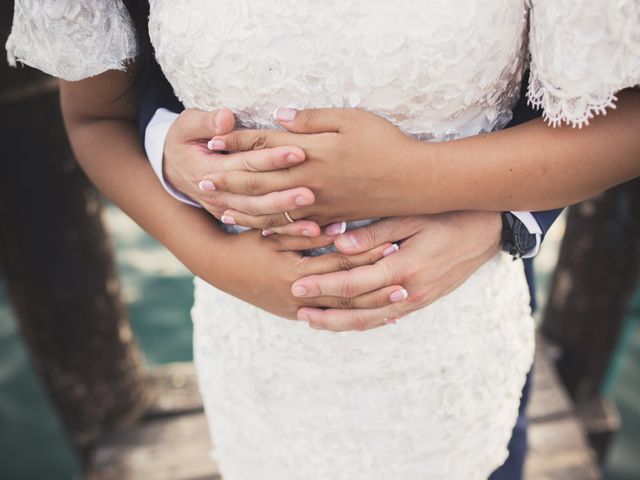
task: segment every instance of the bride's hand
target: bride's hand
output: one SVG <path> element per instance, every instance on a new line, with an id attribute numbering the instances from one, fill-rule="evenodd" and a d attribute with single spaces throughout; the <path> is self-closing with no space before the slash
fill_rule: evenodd
<path id="1" fill-rule="evenodd" d="M 234 296 L 281 317 L 296 319 L 298 310 L 302 307 L 309 306 L 320 308 L 344 308 L 347 304 L 354 308 L 368 309 L 390 304 L 389 296 L 403 287 L 396 285 L 388 285 L 374 292 L 347 298 L 339 295 L 317 296 L 310 298 L 300 298 L 292 295 L 292 284 L 301 277 L 333 272 L 346 271 L 367 265 L 372 265 L 395 252 L 391 244 L 382 242 L 371 249 L 365 249 L 353 254 L 331 253 L 319 256 L 303 256 L 300 251 L 331 245 L 336 236 L 321 235 L 317 238 L 277 236 L 266 238 L 256 231 L 248 231 L 231 237 L 225 248 L 223 263 L 218 262 L 209 269 L 206 264 L 196 272 L 201 277 Z"/>
<path id="2" fill-rule="evenodd" d="M 398 318 L 425 307 L 460 286 L 466 279 L 499 251 L 501 228 L 500 214 L 495 212 L 458 212 L 445 214 L 389 218 L 368 226 L 343 234 L 336 239 L 335 244 L 341 252 L 350 254 L 366 251 L 379 245 L 402 240 L 398 252 L 373 264 L 342 272 L 314 275 L 299 279 L 292 287 L 292 291 L 306 291 L 305 299 L 325 298 L 329 296 L 358 297 L 390 285 L 404 285 L 404 295 L 398 294 L 389 305 L 373 309 L 336 309 L 300 308 L 298 318 L 309 322 L 312 327 L 336 331 L 349 330 L 364 330 L 395 322 Z"/>
<path id="3" fill-rule="evenodd" d="M 296 209 L 313 203 L 314 199 L 313 193 L 307 188 L 295 188 L 285 192 L 272 193 L 261 196 L 249 196 L 212 190 L 213 184 L 203 179 L 208 174 L 230 171 L 263 172 L 280 169 L 284 169 L 305 161 L 305 152 L 298 147 L 279 147 L 258 152 L 250 151 L 232 155 L 220 154 L 207 147 L 213 136 L 232 132 L 234 128 L 234 116 L 230 110 L 225 109 L 209 112 L 196 109 L 189 109 L 182 112 L 170 127 L 164 144 L 163 177 L 173 188 L 194 200 L 210 213 L 220 220 L 225 210 L 232 208 L 251 213 L 278 213 L 281 221 L 287 221 L 282 212 Z M 309 221 L 301 221 L 287 228 L 286 232 L 297 235 L 315 236 L 320 234 L 320 229 L 316 223 Z"/>
<path id="4" fill-rule="evenodd" d="M 299 147 L 306 153 L 306 161 L 290 168 L 267 172 L 227 171 L 205 176 L 202 180 L 212 182 L 218 191 L 231 192 L 238 195 L 252 196 L 284 191 L 303 186 L 307 187 L 316 195 L 313 205 L 288 210 L 292 218 L 312 220 L 322 225 L 337 221 L 397 215 L 407 204 L 406 198 L 402 199 L 412 181 L 410 175 L 403 166 L 410 162 L 418 142 L 410 138 L 388 121 L 368 112 L 352 109 L 323 109 L 298 111 L 280 108 L 276 113 L 278 121 L 291 132 L 264 130 L 240 130 L 214 137 L 219 148 L 235 152 L 286 147 L 291 144 Z M 273 228 L 287 224 L 284 215 L 257 215 L 253 212 L 235 208 L 224 212 L 225 220 L 249 227 L 267 229 L 280 233 L 291 233 L 289 225 L 283 230 Z M 247 153 L 232 153 L 230 157 Z"/>

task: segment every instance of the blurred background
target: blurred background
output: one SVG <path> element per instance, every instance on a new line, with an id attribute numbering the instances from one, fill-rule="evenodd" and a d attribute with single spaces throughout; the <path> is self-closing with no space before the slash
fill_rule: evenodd
<path id="1" fill-rule="evenodd" d="M 130 441 L 131 437 L 111 437 L 112 430 L 137 429 L 141 421 L 172 415 L 192 413 L 191 407 L 160 407 L 149 380 L 150 372 L 163 365 L 192 361 L 190 311 L 193 298 L 192 275 L 156 241 L 147 235 L 116 207 L 99 198 L 73 160 L 61 123 L 55 82 L 28 67 L 15 70 L 0 62 L 0 325 L 0 479 L 17 480 L 81 478 L 83 469 L 106 462 L 99 456 L 116 444 Z M 555 224 L 535 262 L 539 284 L 537 315 L 544 347 L 540 354 L 553 368 L 553 380 L 538 382 L 538 403 L 546 408 L 559 401 L 564 407 L 542 414 L 537 408 L 532 443 L 559 442 L 562 436 L 579 435 L 585 440 L 585 457 L 596 467 L 582 477 L 576 463 L 589 463 L 580 456 L 539 451 L 547 476 L 530 474 L 527 478 L 604 478 L 608 480 L 636 480 L 640 478 L 640 296 L 638 285 L 640 237 L 640 185 L 636 180 L 572 208 Z M 11 16 L 11 1 L 0 6 L 0 39 L 7 39 Z M 184 377 L 169 375 L 172 390 L 184 388 Z M 550 475 L 551 469 L 573 471 L 573 476 Z M 117 478 L 88 473 L 87 478 Z M 566 419 L 577 432 L 566 432 Z M 176 473 L 166 478 L 185 478 Z"/>

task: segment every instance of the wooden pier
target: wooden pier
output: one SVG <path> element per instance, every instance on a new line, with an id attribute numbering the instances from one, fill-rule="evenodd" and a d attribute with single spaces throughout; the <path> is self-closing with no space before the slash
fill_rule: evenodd
<path id="1" fill-rule="evenodd" d="M 131 428 L 112 434 L 95 450 L 91 458 L 88 480 L 188 480 L 221 479 L 214 464 L 209 458 L 210 442 L 192 364 L 185 363 L 162 366 L 152 370 L 148 379 L 155 394 L 155 400 L 144 419 Z M 543 341 L 539 341 L 534 376 L 534 388 L 529 409 L 530 424 L 529 433 L 530 453 L 527 461 L 525 480 L 601 480 L 601 474 L 596 462 L 594 453 L 588 445 L 584 428 L 568 396 L 559 381 L 552 361 L 553 349 Z"/>

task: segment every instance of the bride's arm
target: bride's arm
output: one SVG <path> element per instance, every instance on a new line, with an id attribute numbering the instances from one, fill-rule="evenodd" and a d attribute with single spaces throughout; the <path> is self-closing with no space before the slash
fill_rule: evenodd
<path id="1" fill-rule="evenodd" d="M 176 201 L 164 191 L 152 170 L 140 146 L 136 126 L 135 99 L 127 93 L 128 84 L 122 72 L 110 71 L 92 78 L 76 82 L 61 81 L 61 98 L 64 119 L 73 149 L 79 162 L 98 189 L 119 206 L 133 219 L 168 248 L 194 273 L 222 290 L 279 316 L 295 319 L 298 308 L 305 305 L 332 307 L 344 304 L 344 299 L 337 296 L 323 299 L 297 299 L 291 293 L 291 284 L 302 276 L 337 271 L 375 263 L 384 257 L 391 244 L 386 243 L 364 254 L 350 255 L 332 254 L 319 257 L 303 257 L 294 251 L 287 251 L 271 239 L 262 238 L 259 232 L 249 232 L 233 236 L 226 234 L 216 225 L 211 216 L 200 210 Z M 351 303 L 356 308 L 369 308 L 375 305 L 390 303 L 389 294 L 403 287 L 397 285 L 390 285 Z M 316 239 L 299 239 L 296 249 L 302 250 L 330 244 L 334 238 L 323 236 Z"/>
<path id="2" fill-rule="evenodd" d="M 211 276 L 212 272 L 203 272 L 201 266 L 220 261 L 226 240 L 225 235 L 213 222 L 199 211 L 177 202 L 167 195 L 158 183 L 139 144 L 136 128 L 135 99 L 127 92 L 129 85 L 123 72 L 110 71 L 92 78 L 76 82 L 60 81 L 60 88 L 62 109 L 67 132 L 78 161 L 92 181 L 102 193 L 113 201 L 147 231 L 163 243 L 195 274 Z"/>
<path id="3" fill-rule="evenodd" d="M 364 111 L 331 109 L 294 112 L 295 119 L 280 122 L 293 133 L 272 131 L 237 131 L 217 138 L 230 150 L 296 145 L 305 151 L 307 160 L 302 164 L 281 172 L 222 172 L 204 177 L 216 185 L 218 196 L 228 192 L 245 195 L 261 195 L 305 185 L 315 193 L 315 204 L 290 213 L 293 218 L 307 218 L 323 223 L 368 217 L 408 215 L 465 210 L 512 211 L 549 209 L 571 204 L 640 174 L 640 137 L 637 133 L 640 122 L 640 92 L 627 90 L 620 93 L 617 108 L 592 120 L 589 126 L 581 129 L 568 127 L 550 128 L 541 118 L 506 130 L 444 143 L 420 142 L 409 138 L 388 122 Z M 267 228 L 282 220 L 282 214 L 251 216 L 232 206 L 226 213 L 240 224 L 258 228 Z"/>
<path id="4" fill-rule="evenodd" d="M 573 204 L 613 186 L 640 175 L 640 91 L 627 90 L 619 93 L 618 108 L 591 120 L 590 125 L 581 129 L 568 127 L 550 128 L 541 118 L 510 129 L 435 146 L 438 153 L 430 162 L 433 172 L 432 191 L 423 191 L 421 201 L 435 211 L 447 211 L 464 209 L 497 210 L 544 210 Z M 430 149 L 425 148 L 419 158 L 427 158 Z"/>

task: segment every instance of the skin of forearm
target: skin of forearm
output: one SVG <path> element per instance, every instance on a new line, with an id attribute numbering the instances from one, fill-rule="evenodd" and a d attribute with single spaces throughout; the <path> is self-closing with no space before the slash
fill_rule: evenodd
<path id="1" fill-rule="evenodd" d="M 179 203 L 166 194 L 157 180 L 140 146 L 135 122 L 124 116 L 90 116 L 77 114 L 69 100 L 69 95 L 74 95 L 67 86 L 61 85 L 63 113 L 68 134 L 77 160 L 90 179 L 103 194 L 117 205 L 144 229 L 163 244 L 196 275 L 204 276 L 213 283 L 217 280 L 216 272 L 206 269 L 206 265 L 217 265 L 221 267 L 225 264 L 224 253 L 228 236 L 216 226 L 209 215 L 195 208 Z M 220 276 L 225 268 L 219 268 Z"/>
<path id="2" fill-rule="evenodd" d="M 627 90 L 620 93 L 617 108 L 591 120 L 589 126 L 579 129 L 568 126 L 552 129 L 540 118 L 514 128 L 440 144 L 422 144 L 417 148 L 408 168 L 414 192 L 412 211 L 417 203 L 425 206 L 426 214 L 462 210 L 513 211 L 533 211 L 557 208 L 573 204 L 615 185 L 640 175 L 640 92 Z M 424 169 L 425 161 L 429 162 L 429 168 Z"/>

